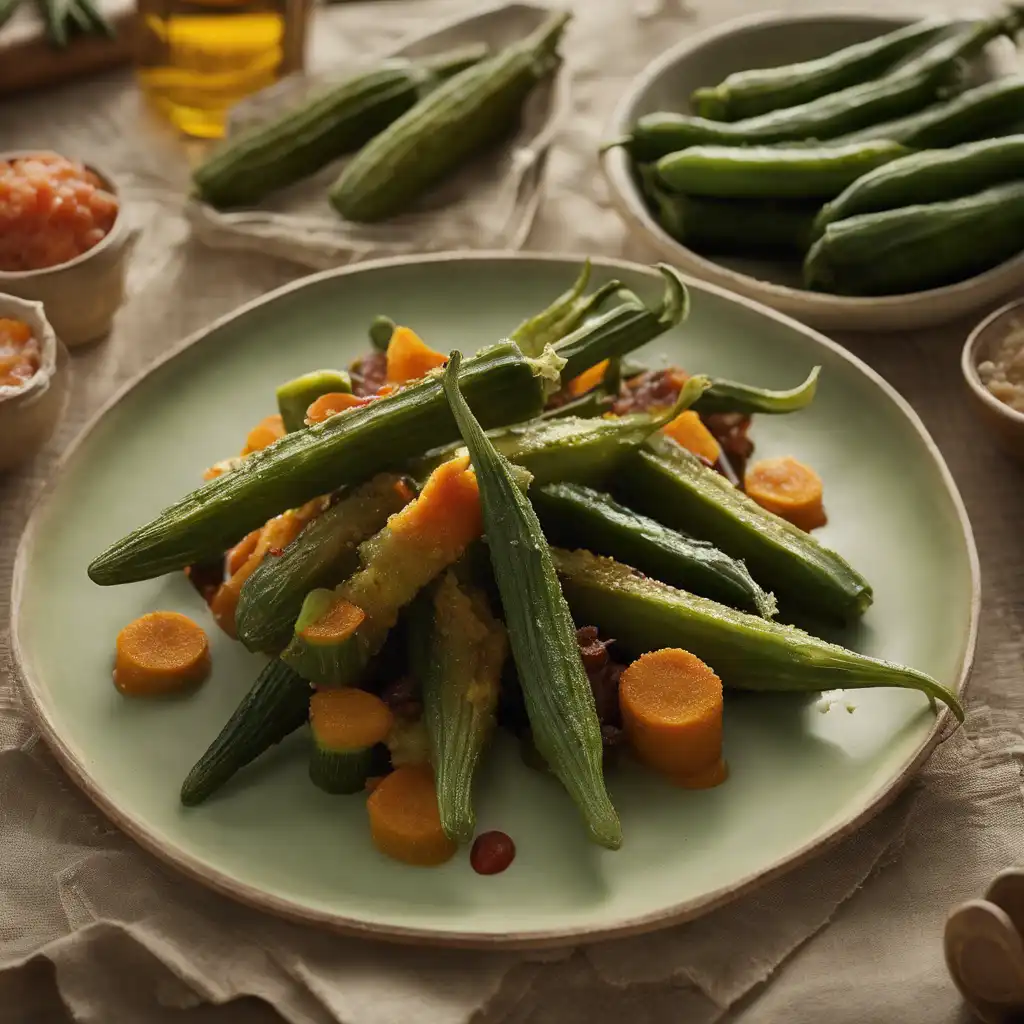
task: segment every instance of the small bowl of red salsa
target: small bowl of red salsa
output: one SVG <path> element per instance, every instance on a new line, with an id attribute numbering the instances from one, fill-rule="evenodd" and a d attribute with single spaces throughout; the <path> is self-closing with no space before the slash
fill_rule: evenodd
<path id="1" fill-rule="evenodd" d="M 22 151 L 0 155 L 0 292 L 44 303 L 48 320 L 65 345 L 72 346 L 96 340 L 108 333 L 114 316 L 123 299 L 129 235 L 116 185 L 110 177 L 96 167 L 55 153 Z"/>
<path id="2" fill-rule="evenodd" d="M 0 473 L 12 469 L 34 455 L 50 437 L 60 417 L 66 393 L 67 354 L 48 321 L 41 303 L 28 301 L 0 293 L 0 440 Z"/>

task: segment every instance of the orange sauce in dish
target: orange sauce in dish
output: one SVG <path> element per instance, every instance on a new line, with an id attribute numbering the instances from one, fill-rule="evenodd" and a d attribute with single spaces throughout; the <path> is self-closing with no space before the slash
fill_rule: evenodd
<path id="1" fill-rule="evenodd" d="M 41 352 L 39 343 L 28 324 L 18 320 L 7 318 L 0 318 L 0 387 L 10 387 L 21 388 L 37 373 L 41 365 Z"/>

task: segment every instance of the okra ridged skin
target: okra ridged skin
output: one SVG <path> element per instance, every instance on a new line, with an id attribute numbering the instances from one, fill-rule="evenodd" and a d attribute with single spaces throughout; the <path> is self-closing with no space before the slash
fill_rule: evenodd
<path id="1" fill-rule="evenodd" d="M 503 625 L 491 615 L 483 595 L 458 580 L 455 572 L 447 572 L 432 590 L 423 592 L 412 607 L 409 622 L 409 665 L 422 686 L 423 720 L 429 735 L 441 823 L 446 835 L 457 843 L 471 842 L 475 829 L 473 782 L 483 751 L 493 732 L 502 670 L 509 646 Z"/>
<path id="2" fill-rule="evenodd" d="M 899 117 L 918 111 L 936 98 L 945 80 L 929 75 L 918 75 L 906 81 L 867 83 L 818 99 L 807 104 L 732 123 L 724 123 L 673 112 L 660 112 L 644 115 L 636 123 L 628 140 L 622 141 L 636 161 L 648 163 L 693 146 L 720 146 L 735 147 L 803 142 L 808 139 L 824 141 L 848 134 L 883 120 Z"/>
<path id="3" fill-rule="evenodd" d="M 358 545 L 383 527 L 390 515 L 400 510 L 405 502 L 398 483 L 403 479 L 395 474 L 382 474 L 348 494 L 305 526 L 299 535 L 279 556 L 264 559 L 242 587 L 235 618 L 237 636 L 249 650 L 275 654 L 284 650 L 292 639 L 294 626 L 306 596 L 312 590 L 340 582 L 358 568 Z"/>
<path id="4" fill-rule="evenodd" d="M 368 223 L 380 221 L 401 212 L 430 187 L 482 149 L 509 134 L 530 91 L 558 64 L 557 46 L 570 15 L 563 13 L 552 16 L 533 34 L 445 82 L 366 145 L 349 163 L 330 190 L 329 199 L 335 210 L 349 221 Z"/>
<path id="5" fill-rule="evenodd" d="M 549 542 L 557 545 L 579 547 L 618 559 L 655 578 L 742 610 L 768 617 L 775 615 L 775 599 L 757 584 L 741 561 L 731 558 L 708 542 L 687 537 L 618 503 L 611 497 L 587 487 L 564 483 L 530 488 L 530 498 Z"/>
<path id="6" fill-rule="evenodd" d="M 335 795 L 351 795 L 364 791 L 367 779 L 372 775 L 382 759 L 376 746 L 350 751 L 333 750 L 317 741 L 315 737 L 310 753 L 308 774 L 312 783 L 325 792 Z"/>
<path id="7" fill-rule="evenodd" d="M 576 620 L 594 625 L 611 636 L 632 656 L 667 647 L 685 649 L 709 664 L 729 688 L 760 691 L 814 693 L 825 690 L 882 687 L 912 688 L 946 704 L 960 722 L 965 712 L 956 695 L 929 676 L 914 669 L 865 656 L 827 642 L 794 627 L 743 613 L 643 576 L 627 565 L 585 551 L 552 550 L 564 593 Z"/>
<path id="8" fill-rule="evenodd" d="M 941 148 L 981 139 L 997 134 L 1018 124 L 1024 104 L 1024 74 L 998 78 L 911 115 L 871 126 L 830 140 L 830 144 L 839 145 L 873 139 L 891 139 L 913 149 Z"/>
<path id="9" fill-rule="evenodd" d="M 829 224 L 807 255 L 804 265 L 804 283 L 809 288 L 841 295 L 864 296 L 903 294 L 922 291 L 965 280 L 991 269 L 1024 251 L 1024 180 L 992 187 L 965 198 L 858 215 Z"/>
<path id="10" fill-rule="evenodd" d="M 89 565 L 90 579 L 103 586 L 148 579 L 220 555 L 240 538 L 279 513 L 346 484 L 357 483 L 387 469 L 400 467 L 428 450 L 442 447 L 460 436 L 436 372 L 383 397 L 287 436 L 242 460 L 238 468 L 206 483 L 112 546 Z M 538 417 L 559 379 L 568 379 L 602 360 L 631 352 L 686 318 L 689 294 L 677 271 L 658 265 L 665 281 L 664 299 L 653 311 L 634 297 L 564 337 L 552 350 L 557 358 L 528 359 L 511 340 L 482 350 L 462 364 L 460 385 L 483 425 L 493 428 Z"/>
<path id="11" fill-rule="evenodd" d="M 661 158 L 655 166 L 658 179 L 670 193 L 726 199 L 833 199 L 852 183 L 870 171 L 909 154 L 910 150 L 896 142 L 883 139 L 840 146 L 759 146 L 737 147 L 708 145 L 691 147 Z"/>
<path id="12" fill-rule="evenodd" d="M 639 449 L 648 437 L 693 404 L 709 385 L 709 379 L 698 375 L 689 379 L 681 390 L 675 403 L 669 410 L 656 413 L 637 413 L 606 418 L 549 417 L 516 426 L 488 432 L 487 438 L 505 459 L 528 474 L 533 486 L 562 482 L 601 484 L 614 476 L 622 462 Z M 429 454 L 413 466 L 414 472 L 421 477 L 465 449 L 456 447 Z"/>
<path id="13" fill-rule="evenodd" d="M 756 199 L 738 200 L 673 194 L 658 186 L 646 185 L 645 189 L 659 224 L 673 238 L 694 251 L 708 255 L 735 255 L 748 256 L 752 253 L 791 259 L 802 257 L 807 248 L 814 219 L 821 206 L 813 202 Z"/>
<path id="14" fill-rule="evenodd" d="M 626 504 L 668 526 L 710 541 L 733 558 L 742 559 L 759 584 L 774 593 L 783 605 L 789 602 L 819 616 L 845 621 L 858 617 L 872 603 L 871 585 L 837 553 L 818 543 L 812 536 L 762 508 L 713 469 L 670 439 L 652 436 L 636 454 L 624 461 L 615 481 L 614 493 Z"/>
<path id="15" fill-rule="evenodd" d="M 625 145 L 636 162 L 647 163 L 691 146 L 706 145 L 741 146 L 813 140 L 821 141 L 843 138 L 852 142 L 859 130 L 916 113 L 935 100 L 958 75 L 960 61 L 976 57 L 990 41 L 1002 35 L 1014 37 L 1024 24 L 1024 7 L 1013 5 L 1002 15 L 977 22 L 937 41 L 935 45 L 891 74 L 835 92 L 803 104 L 728 123 L 671 112 L 653 112 L 639 118 L 628 137 L 608 145 Z M 870 134 L 872 140 L 889 136 Z"/>
<path id="16" fill-rule="evenodd" d="M 603 774 L 603 743 L 593 695 L 582 661 L 570 612 L 560 589 L 552 559 L 535 513 L 517 484 L 508 463 L 496 452 L 460 395 L 457 380 L 458 355 L 454 352 L 445 377 L 445 389 L 471 456 L 479 485 L 484 523 L 495 581 L 499 590 L 510 643 L 536 746 L 579 808 L 594 842 L 616 850 L 622 843 L 621 823 L 606 790 Z"/>
<path id="17" fill-rule="evenodd" d="M 182 783 L 180 798 L 183 805 L 192 806 L 201 803 L 225 783 L 238 771 L 305 723 L 308 717 L 310 690 L 309 684 L 276 658 L 268 662 L 219 734 Z"/>
<path id="18" fill-rule="evenodd" d="M 969 143 L 952 149 L 919 152 L 896 161 L 863 176 L 822 208 L 814 224 L 814 237 L 819 237 L 830 223 L 861 214 L 965 197 L 996 185 L 1024 179 L 1024 134 Z"/>
<path id="19" fill-rule="evenodd" d="M 749 70 L 733 73 L 717 86 L 698 89 L 693 94 L 691 104 L 698 115 L 709 119 L 731 122 L 767 113 L 777 109 L 793 107 L 874 78 L 947 30 L 952 23 L 949 19 L 931 18 L 849 47 L 817 59 L 784 66 Z"/>
<path id="20" fill-rule="evenodd" d="M 489 431 L 487 436 L 501 455 L 529 473 L 534 486 L 565 481 L 598 485 L 609 479 L 623 460 L 638 449 L 659 424 L 659 420 L 648 413 L 635 413 L 624 416 L 609 418 L 550 417 L 515 426 Z M 466 450 L 460 446 L 451 446 L 440 451 L 429 453 L 410 467 L 417 479 L 423 479 L 439 464 Z"/>
<path id="21" fill-rule="evenodd" d="M 105 551 L 89 566 L 89 576 L 100 585 L 120 584 L 154 577 L 217 555 L 275 515 L 347 483 L 357 483 L 378 472 L 398 466 L 430 447 L 443 445 L 458 436 L 437 377 L 428 377 L 389 395 L 308 428 L 287 435 L 264 450 L 249 455 L 236 470 L 208 482 Z M 467 360 L 462 368 L 467 398 L 490 427 L 527 419 L 539 414 L 545 400 L 544 382 L 513 343 L 500 343 Z"/>
<path id="22" fill-rule="evenodd" d="M 378 68 L 362 73 L 320 92 L 274 118 L 231 139 L 193 172 L 195 192 L 209 204 L 221 209 L 255 204 L 268 194 L 312 174 L 336 158 L 361 147 L 417 103 L 438 82 L 486 57 L 486 47 L 473 46 L 428 60 L 391 59 Z"/>
<path id="23" fill-rule="evenodd" d="M 281 660 L 296 674 L 318 686 L 332 688 L 358 685 L 365 674 L 371 658 L 376 652 L 364 636 L 358 633 L 337 643 L 325 644 L 311 643 L 296 633 L 281 655 Z"/>

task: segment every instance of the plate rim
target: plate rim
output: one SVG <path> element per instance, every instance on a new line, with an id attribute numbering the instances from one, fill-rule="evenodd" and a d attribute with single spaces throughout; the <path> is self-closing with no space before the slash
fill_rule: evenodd
<path id="1" fill-rule="evenodd" d="M 503 935 L 362 921 L 274 895 L 209 865 L 158 834 L 104 792 L 49 719 L 21 639 L 21 597 L 39 523 L 68 467 L 100 422 L 146 378 L 229 323 L 279 299 L 325 280 L 415 264 L 529 262 L 577 266 L 588 257 L 596 268 L 658 276 L 654 267 L 619 258 L 565 251 L 537 253 L 495 250 L 446 252 L 378 258 L 303 276 L 237 307 L 179 341 L 124 384 L 89 418 L 59 459 L 45 485 L 36 496 L 17 547 L 12 580 L 10 627 L 13 667 L 36 725 L 61 767 L 94 805 L 139 846 L 187 877 L 233 900 L 299 924 L 313 924 L 344 935 L 412 945 L 469 949 L 531 949 L 583 944 L 636 935 L 692 920 L 770 882 L 830 848 L 861 827 L 895 799 L 937 745 L 958 728 L 948 708 L 942 707 L 927 735 L 895 774 L 871 799 L 824 834 L 815 837 L 785 857 L 726 886 L 678 904 L 602 926 L 529 929 Z M 802 333 L 861 371 L 893 401 L 917 432 L 937 468 L 956 511 L 966 550 L 971 578 L 970 613 L 965 647 L 954 691 L 963 697 L 973 669 L 980 613 L 980 569 L 975 539 L 961 495 L 938 447 L 909 403 L 870 366 L 822 333 L 752 299 L 685 274 L 686 285 L 747 308 Z"/>
<path id="2" fill-rule="evenodd" d="M 895 331 L 944 324 L 1006 296 L 1024 280 L 1024 252 L 967 279 L 931 289 L 877 297 L 844 296 L 809 291 L 758 278 L 705 257 L 669 236 L 646 210 L 631 179 L 626 152 L 618 147 L 601 152 L 599 161 L 615 209 L 629 231 L 653 245 L 665 258 L 676 260 L 701 279 L 789 313 L 813 319 L 822 329 L 833 329 L 849 322 L 853 328 Z M 916 17 L 905 10 L 886 15 L 851 8 L 836 8 L 818 13 L 789 13 L 777 9 L 740 16 L 669 46 L 634 75 L 603 126 L 603 138 L 617 138 L 625 133 L 629 112 L 637 100 L 666 69 L 715 42 L 737 33 L 770 26 L 791 26 L 832 20 L 888 24 L 910 24 Z"/>

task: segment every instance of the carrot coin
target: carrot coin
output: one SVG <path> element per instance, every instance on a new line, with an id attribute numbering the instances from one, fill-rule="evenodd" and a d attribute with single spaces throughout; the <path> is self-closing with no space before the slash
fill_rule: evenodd
<path id="1" fill-rule="evenodd" d="M 176 612 L 158 611 L 143 615 L 123 628 L 118 635 L 116 643 L 116 658 L 113 679 L 118 690 L 127 695 L 146 696 L 171 693 L 202 682 L 210 672 L 211 662 L 208 640 L 204 630 L 188 616 Z"/>
<path id="2" fill-rule="evenodd" d="M 635 661 L 621 674 L 619 700 L 625 734 L 633 750 L 641 761 L 675 783 L 687 788 L 707 788 L 726 780 L 727 771 L 722 755 L 723 690 L 721 680 L 709 666 L 688 651 L 667 648 L 648 653 Z"/>
<path id="3" fill-rule="evenodd" d="M 787 456 L 759 461 L 749 467 L 745 475 L 744 487 L 749 497 L 762 507 L 807 532 L 825 524 L 827 520 L 823 505 L 823 485 L 819 476 L 810 468 L 794 458 Z"/>

